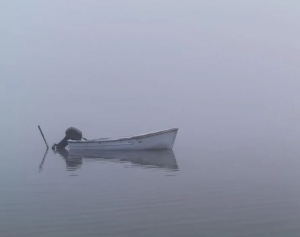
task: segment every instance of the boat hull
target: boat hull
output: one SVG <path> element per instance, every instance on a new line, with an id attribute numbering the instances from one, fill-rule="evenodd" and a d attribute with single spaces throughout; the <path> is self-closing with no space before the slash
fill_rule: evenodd
<path id="1" fill-rule="evenodd" d="M 149 150 L 168 149 L 172 149 L 175 141 L 178 129 L 174 128 L 175 129 L 170 129 L 162 131 L 135 136 L 119 138 L 115 139 L 98 139 L 82 141 L 68 141 L 68 148 L 71 150 L 78 150 L 76 149 L 83 150 Z"/>

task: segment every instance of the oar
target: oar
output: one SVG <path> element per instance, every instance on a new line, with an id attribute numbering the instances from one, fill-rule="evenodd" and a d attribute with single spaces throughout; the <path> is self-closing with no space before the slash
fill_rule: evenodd
<path id="1" fill-rule="evenodd" d="M 43 133 L 40 126 L 38 124 L 38 127 L 43 138 L 47 148 L 48 150 L 49 147 L 47 143 Z"/>

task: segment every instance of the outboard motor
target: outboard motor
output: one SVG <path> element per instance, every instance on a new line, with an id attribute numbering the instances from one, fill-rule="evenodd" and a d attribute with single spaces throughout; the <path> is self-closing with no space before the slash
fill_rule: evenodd
<path id="1" fill-rule="evenodd" d="M 82 138 L 82 132 L 78 129 L 74 127 L 71 127 L 67 129 L 65 133 L 66 135 L 58 144 L 54 144 L 52 147 L 53 151 L 54 150 L 64 149 L 68 144 L 67 141 L 70 140 L 81 140 Z"/>

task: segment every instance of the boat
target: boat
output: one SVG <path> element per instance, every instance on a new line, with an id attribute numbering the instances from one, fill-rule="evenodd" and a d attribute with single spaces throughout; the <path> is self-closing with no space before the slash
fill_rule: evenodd
<path id="1" fill-rule="evenodd" d="M 177 171 L 179 170 L 175 156 L 172 150 L 145 150 L 111 151 L 81 150 L 69 150 L 63 149 L 56 151 L 66 160 L 67 169 L 71 171 L 76 170 L 80 168 L 84 162 L 95 162 L 100 161 L 122 163 L 126 164 L 131 163 L 133 167 L 161 169 L 168 171 Z M 127 165 L 124 167 L 128 167 Z"/>
<path id="2" fill-rule="evenodd" d="M 133 136 L 114 138 L 102 138 L 86 140 L 68 140 L 68 149 L 71 150 L 153 150 L 168 149 L 172 149 L 175 141 L 178 130 L 178 128 L 174 128 L 150 133 Z"/>

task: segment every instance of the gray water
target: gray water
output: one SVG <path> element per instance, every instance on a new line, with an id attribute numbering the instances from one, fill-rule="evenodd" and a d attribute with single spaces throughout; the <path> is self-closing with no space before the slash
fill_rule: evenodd
<path id="1" fill-rule="evenodd" d="M 300 97 L 299 40 L 300 3 L 296 1 L 236 1 L 175 1 L 74 1 L 0 1 L 0 108 L 1 154 L 0 177 L 0 236 L 7 237 L 146 236 L 265 237 L 300 237 Z M 46 153 L 45 146 L 37 128 L 40 124 L 50 145 L 63 138 L 65 130 L 71 126 L 79 127 L 87 138 L 133 135 L 174 127 L 180 129 L 172 152 L 112 153 L 90 157 L 71 157 L 66 152 L 54 153 L 51 149 Z"/>

